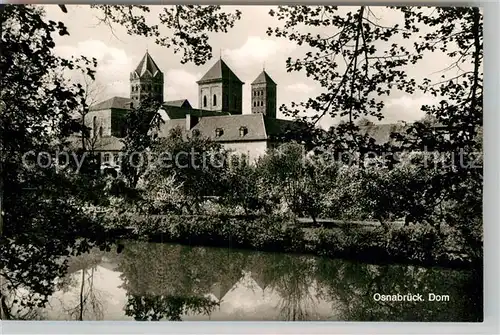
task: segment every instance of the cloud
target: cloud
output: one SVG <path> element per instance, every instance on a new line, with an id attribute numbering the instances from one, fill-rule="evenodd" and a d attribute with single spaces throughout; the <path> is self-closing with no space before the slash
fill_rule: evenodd
<path id="1" fill-rule="evenodd" d="M 300 82 L 292 84 L 291 84 L 285 87 L 287 88 L 284 88 L 288 91 L 291 91 L 291 93 L 295 93 L 306 94 L 310 93 L 315 90 L 314 89 L 314 88 L 304 83 Z"/>
<path id="2" fill-rule="evenodd" d="M 97 62 L 96 77 L 96 82 L 105 85 L 105 94 L 109 96 L 117 95 L 128 96 L 129 92 L 129 74 L 134 65 L 132 57 L 128 56 L 125 50 L 108 46 L 102 41 L 94 39 L 89 39 L 78 43 L 74 46 L 68 45 L 56 46 L 55 53 L 60 56 L 66 58 L 85 56 L 89 58 L 96 58 Z"/>
<path id="3" fill-rule="evenodd" d="M 420 110 L 422 105 L 429 104 L 433 104 L 437 102 L 437 99 L 430 96 L 426 96 L 422 95 L 420 96 L 404 95 L 399 97 L 388 100 L 385 103 L 385 107 L 383 112 L 385 117 L 383 122 L 396 122 L 401 120 L 410 121 L 415 121 L 423 117 L 425 113 Z"/>
<path id="4" fill-rule="evenodd" d="M 165 100 L 170 101 L 168 100 L 188 99 L 193 107 L 197 105 L 198 87 L 196 81 L 201 78 L 201 73 L 196 73 L 194 74 L 185 70 L 181 69 L 170 69 L 166 71 L 164 78 L 165 78 Z"/>
<path id="5" fill-rule="evenodd" d="M 405 107 L 416 107 L 420 110 L 420 106 L 427 104 L 432 104 L 436 102 L 436 99 L 430 96 L 417 96 L 403 95 L 403 96 L 396 98 L 388 100 L 386 103 L 387 106 L 393 106 L 395 105 Z"/>
<path id="6" fill-rule="evenodd" d="M 277 54 L 285 54 L 291 52 L 295 47 L 295 45 L 284 40 L 279 40 L 267 39 L 256 36 L 248 36 L 245 42 L 241 47 L 234 49 L 229 49 L 223 50 L 223 56 L 228 57 L 232 64 L 240 68 L 242 68 L 253 65 L 263 66 L 261 65 L 267 61 L 267 62 L 276 57 Z"/>

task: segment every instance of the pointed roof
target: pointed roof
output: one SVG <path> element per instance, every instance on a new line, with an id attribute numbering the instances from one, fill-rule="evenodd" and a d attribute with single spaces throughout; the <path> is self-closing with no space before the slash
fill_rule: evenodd
<path id="1" fill-rule="evenodd" d="M 210 82 L 215 82 L 225 80 L 236 82 L 242 84 L 243 83 L 221 58 L 207 71 L 207 73 L 196 83 L 200 84 Z"/>
<path id="2" fill-rule="evenodd" d="M 111 98 L 90 106 L 90 111 L 94 111 L 110 109 L 122 109 L 126 110 L 130 109 L 130 103 L 134 101 L 133 100 L 129 98 L 116 96 Z"/>
<path id="3" fill-rule="evenodd" d="M 255 84 L 261 84 L 261 83 L 277 85 L 267 73 L 264 69 L 252 83 L 252 85 Z"/>
<path id="4" fill-rule="evenodd" d="M 234 287 L 234 283 L 232 286 L 228 283 L 223 283 L 217 282 L 212 285 L 210 293 L 219 301 Z"/>
<path id="5" fill-rule="evenodd" d="M 265 275 L 262 271 L 257 272 L 251 271 L 251 277 L 257 284 L 262 290 L 265 290 L 269 284 L 267 279 Z"/>
<path id="6" fill-rule="evenodd" d="M 139 63 L 135 71 L 139 76 L 143 76 L 147 71 L 153 76 L 154 76 L 158 73 L 162 73 L 161 72 L 151 56 L 147 50 L 144 56 Z"/>
<path id="7" fill-rule="evenodd" d="M 181 99 L 179 100 L 167 101 L 163 103 L 164 105 L 168 106 L 181 107 L 188 108 L 192 109 L 192 107 L 188 100 L 186 99 Z"/>

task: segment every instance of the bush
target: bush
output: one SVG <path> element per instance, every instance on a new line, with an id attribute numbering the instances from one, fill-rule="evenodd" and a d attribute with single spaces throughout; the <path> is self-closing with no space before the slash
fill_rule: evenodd
<path id="1" fill-rule="evenodd" d="M 316 228 L 307 230 L 308 238 L 304 229 L 298 226 L 290 217 L 273 215 L 266 218 L 242 219 L 227 217 L 200 217 L 171 215 L 156 219 L 152 218 L 136 220 L 136 233 L 140 236 L 146 236 L 166 242 L 224 247 L 247 248 L 258 250 L 282 252 L 307 252 L 322 256 L 355 259 L 377 263 L 395 261 L 405 263 L 452 265 L 470 265 L 480 259 L 463 246 L 463 238 L 456 229 L 448 226 L 440 232 L 430 225 L 419 225 L 390 227 L 388 231 L 381 227 L 374 228 L 355 225 L 346 225 L 336 229 Z"/>
<path id="2" fill-rule="evenodd" d="M 441 249 L 442 241 L 436 229 L 428 225 L 412 225 L 390 230 L 387 234 L 387 241 L 386 248 L 388 255 L 398 259 L 405 259 L 417 261 L 425 263 L 430 263 L 438 257 L 441 253 Z"/>

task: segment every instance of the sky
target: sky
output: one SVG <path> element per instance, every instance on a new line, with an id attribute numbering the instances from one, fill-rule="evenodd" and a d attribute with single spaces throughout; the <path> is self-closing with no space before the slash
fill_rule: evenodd
<path id="1" fill-rule="evenodd" d="M 165 75 L 164 100 L 188 99 L 193 107 L 198 107 L 198 88 L 196 82 L 221 57 L 244 83 L 243 90 L 243 113 L 250 113 L 251 105 L 250 95 L 251 83 L 264 68 L 278 85 L 277 92 L 278 106 L 306 100 L 321 93 L 320 87 L 306 76 L 304 72 L 286 72 L 285 62 L 288 57 L 299 58 L 307 51 L 286 39 L 267 36 L 266 31 L 268 27 L 275 27 L 281 23 L 269 15 L 270 6 L 222 6 L 227 11 L 242 10 L 242 17 L 228 33 L 210 34 L 210 42 L 213 52 L 213 58 L 201 67 L 190 63 L 180 64 L 181 54 L 174 54 L 172 49 L 156 45 L 152 39 L 128 35 L 123 27 L 117 26 L 113 29 L 99 22 L 100 12 L 87 5 L 67 5 L 68 13 L 63 13 L 56 5 L 46 5 L 45 10 L 49 19 L 64 22 L 71 36 L 56 37 L 56 53 L 65 57 L 84 55 L 97 58 L 98 64 L 96 85 L 100 87 L 99 101 L 115 96 L 129 97 L 129 74 L 137 65 L 147 49 Z M 411 95 L 399 92 L 395 92 L 385 100 L 386 106 L 383 111 L 385 116 L 384 123 L 403 121 L 413 121 L 421 118 L 424 114 L 419 110 L 422 104 L 432 102 L 433 98 L 419 93 Z M 445 55 L 437 53 L 408 69 L 408 75 L 414 76 L 417 80 L 426 76 L 435 77 L 437 72 L 448 65 L 449 61 Z M 402 17 L 382 8 L 373 9 L 381 21 L 388 22 L 402 21 Z M 339 121 L 328 118 L 321 121 L 321 125 L 326 127 Z M 157 15 L 161 10 L 162 6 L 151 6 L 151 15 Z M 284 117 L 278 110 L 278 118 Z"/>

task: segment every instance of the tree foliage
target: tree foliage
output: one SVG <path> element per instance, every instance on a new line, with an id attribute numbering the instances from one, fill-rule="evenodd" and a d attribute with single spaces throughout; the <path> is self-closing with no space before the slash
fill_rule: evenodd
<path id="1" fill-rule="evenodd" d="M 150 98 L 140 102 L 140 105 L 127 112 L 124 124 L 125 136 L 122 140 L 124 145 L 120 163 L 121 173 L 127 181 L 130 188 L 135 188 L 140 178 L 146 171 L 148 167 L 148 160 L 147 153 L 158 140 L 157 132 L 160 126 L 163 121 L 158 112 L 161 103 Z"/>
<path id="2" fill-rule="evenodd" d="M 260 176 L 262 185 L 266 185 L 262 196 L 266 197 L 265 193 L 270 193 L 271 197 L 278 201 L 283 201 L 287 208 L 300 217 L 311 217 L 315 224 L 317 219 L 323 212 L 324 203 L 328 190 L 334 189 L 334 181 L 336 178 L 338 170 L 338 165 L 333 161 L 328 161 L 316 156 L 307 156 L 304 146 L 294 143 L 289 143 L 283 145 L 276 150 L 272 150 L 258 162 L 257 166 Z"/>
<path id="3" fill-rule="evenodd" d="M 161 139 L 151 149 L 151 163 L 145 176 L 145 187 L 147 191 L 156 194 L 165 184 L 158 181 L 173 178 L 174 185 L 184 196 L 184 202 L 180 201 L 178 209 L 189 212 L 197 211 L 205 198 L 220 195 L 222 187 L 221 182 L 224 177 L 227 166 L 227 154 L 220 144 L 214 142 L 198 133 L 186 134 L 180 127 L 171 130 L 167 137 Z"/>
<path id="4" fill-rule="evenodd" d="M 87 251 L 93 244 L 104 246 L 107 242 L 101 224 L 91 215 L 84 214 L 82 209 L 90 203 L 105 201 L 101 193 L 95 191 L 99 184 L 99 179 L 91 183 L 84 177 L 67 170 L 57 170 L 52 161 L 55 151 L 64 147 L 64 140 L 74 129 L 75 124 L 71 117 L 76 109 L 81 108 L 84 94 L 82 85 L 69 85 L 57 75 L 62 69 L 79 70 L 92 75 L 91 61 L 84 58 L 70 61 L 53 55 L 55 33 L 63 36 L 69 34 L 63 23 L 44 20 L 42 9 L 31 6 L 3 5 L 0 14 L 2 30 L 2 52 L 0 58 L 0 92 L 4 107 L 0 119 L 2 166 L 0 177 L 3 181 L 4 209 L 4 225 L 0 248 L 0 258 L 3 293 L 23 288 L 29 293 L 27 298 L 17 302 L 25 306 L 43 305 L 47 300 L 47 296 L 53 292 L 53 279 L 63 275 L 66 267 L 64 257 Z M 38 153 L 48 153 L 42 157 Z M 2 303 L 7 299 L 2 295 Z"/>
<path id="5" fill-rule="evenodd" d="M 260 212 L 268 208 L 261 189 L 267 186 L 262 185 L 258 169 L 248 161 L 244 155 L 242 156 L 233 156 L 233 163 L 224 171 L 222 196 L 219 202 L 225 206 L 237 209 L 241 208 L 245 215 L 249 215 Z"/>
<path id="6" fill-rule="evenodd" d="M 481 145 L 483 74 L 482 70 L 483 48 L 483 15 L 478 7 L 391 7 L 384 9 L 388 14 L 401 16 L 400 22 L 383 25 L 371 8 L 366 6 L 345 9 L 332 6 L 280 6 L 277 11 L 271 10 L 269 14 L 284 22 L 282 27 L 268 29 L 268 34 L 284 38 L 309 48 L 304 57 L 297 59 L 287 59 L 287 71 L 300 71 L 318 83 L 324 89 L 323 93 L 304 102 L 295 102 L 288 106 L 281 106 L 281 111 L 308 125 L 308 141 L 311 147 L 326 146 L 334 152 L 355 151 L 362 157 L 367 153 L 389 153 L 387 162 L 393 167 L 399 161 L 394 157 L 402 152 L 435 151 L 444 155 L 438 160 L 414 162 L 422 169 L 431 169 L 439 171 L 425 183 L 421 183 L 417 194 L 426 194 L 426 205 L 435 208 L 444 198 L 455 199 L 465 185 L 475 185 L 479 188 L 472 193 L 479 195 L 482 181 L 482 166 L 478 165 L 482 151 Z M 383 118 L 386 98 L 396 91 L 427 94 L 440 99 L 435 106 L 427 105 L 420 107 L 434 122 L 416 122 L 408 126 L 403 133 L 391 135 L 396 139 L 395 144 L 379 144 L 362 132 L 354 121 L 361 118 Z M 421 83 L 408 76 L 407 69 L 440 51 L 450 58 L 450 66 L 442 71 L 441 80 L 437 82 L 425 77 Z M 314 127 L 324 115 L 349 120 L 324 132 Z M 315 33 L 318 28 L 328 28 L 328 33 Z M 315 113 L 310 117 L 303 116 L 306 111 Z M 473 217 L 481 217 L 480 212 L 475 212 Z M 372 193 L 372 199 L 377 199 L 377 194 Z M 413 43 L 409 44 L 404 41 L 412 39 Z M 480 204 L 480 196 L 475 199 Z"/>
<path id="7" fill-rule="evenodd" d="M 288 58 L 286 65 L 288 71 L 304 71 L 306 75 L 321 85 L 325 92 L 304 102 L 293 102 L 290 107 L 285 106 L 279 107 L 282 112 L 314 125 L 326 115 L 345 118 L 350 121 L 329 130 L 328 138 L 318 138 L 318 134 L 313 134 L 309 141 L 332 141 L 332 137 L 341 139 L 339 145 L 358 150 L 367 146 L 369 139 L 358 134 L 359 128 L 354 124 L 355 120 L 362 117 L 383 118 L 384 98 L 396 88 L 412 94 L 415 89 L 415 81 L 408 77 L 404 67 L 411 63 L 410 52 L 405 46 L 389 42 L 395 37 L 400 36 L 405 39 L 411 37 L 411 31 L 397 25 L 383 26 L 373 22 L 375 16 L 369 7 L 362 6 L 353 10 L 344 11 L 335 6 L 279 6 L 277 11 L 271 10 L 270 15 L 284 21 L 283 27 L 268 30 L 268 34 L 285 38 L 300 45 L 305 45 L 310 48 L 301 59 Z M 330 34 L 314 34 L 314 28 L 329 28 Z M 304 111 L 315 111 L 314 115 L 310 118 L 302 116 Z"/>

